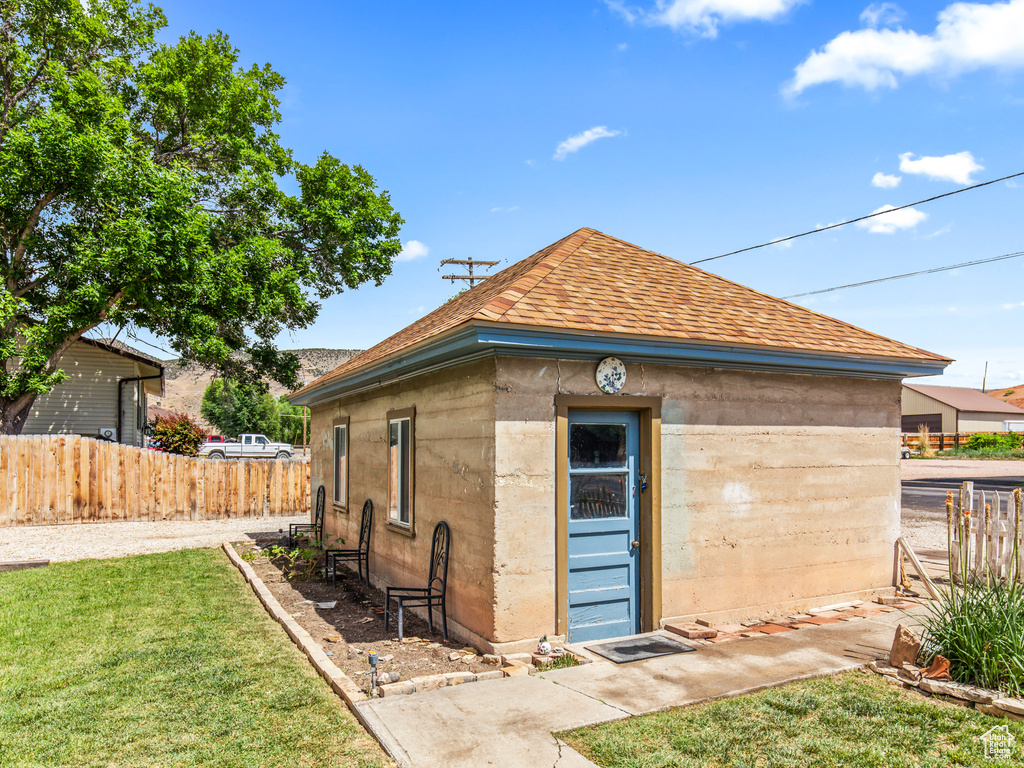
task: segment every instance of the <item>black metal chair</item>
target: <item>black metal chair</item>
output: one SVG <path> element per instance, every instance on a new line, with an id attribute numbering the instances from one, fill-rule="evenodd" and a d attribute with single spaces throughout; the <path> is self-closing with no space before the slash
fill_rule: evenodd
<path id="1" fill-rule="evenodd" d="M 292 549 L 295 545 L 295 540 L 300 533 L 313 533 L 316 540 L 318 541 L 322 539 L 325 509 L 325 487 L 321 484 L 317 490 L 314 517 L 314 523 L 289 524 L 288 545 Z"/>
<path id="2" fill-rule="evenodd" d="M 332 586 L 336 586 L 336 573 L 339 561 L 347 561 L 356 560 L 359 577 L 369 585 L 369 569 L 368 562 L 369 544 L 372 527 L 373 505 L 369 498 L 363 503 L 359 543 L 356 549 L 325 549 L 324 574 L 325 582 L 330 569 L 332 582 Z M 365 563 L 365 578 L 362 572 Z"/>
<path id="3" fill-rule="evenodd" d="M 448 640 L 446 609 L 446 588 L 451 534 L 447 522 L 439 521 L 433 531 L 430 563 L 427 588 L 417 588 L 387 587 L 385 598 L 385 632 L 388 627 L 392 599 L 396 600 L 398 608 L 397 615 L 399 641 L 403 636 L 403 611 L 405 607 L 427 607 L 428 628 L 433 632 L 433 607 L 440 607 L 442 622 L 443 639 Z"/>

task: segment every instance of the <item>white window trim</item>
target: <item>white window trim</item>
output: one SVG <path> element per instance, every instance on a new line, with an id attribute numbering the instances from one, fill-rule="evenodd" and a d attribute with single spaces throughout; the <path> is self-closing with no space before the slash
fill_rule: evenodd
<path id="1" fill-rule="evenodd" d="M 386 444 L 388 448 L 388 490 L 387 523 L 395 530 L 402 533 L 410 534 L 414 533 L 415 506 L 415 408 L 408 408 L 387 413 L 388 426 Z M 393 489 L 391 481 L 393 476 L 391 442 L 391 433 L 392 425 L 407 422 L 409 431 L 408 456 L 402 456 L 400 440 L 397 461 L 408 462 L 408 488 L 401 485 L 401 473 L 395 474 L 397 487 Z M 404 495 L 407 500 L 408 521 L 400 520 L 400 504 L 392 504 L 396 500 L 400 501 Z M 394 490 L 395 498 L 391 497 Z"/>
<path id="2" fill-rule="evenodd" d="M 332 463 L 331 467 L 332 479 L 332 500 L 333 506 L 347 512 L 348 504 L 350 468 L 350 447 L 349 432 L 350 422 L 348 417 L 341 417 L 334 420 L 332 427 Z M 339 432 L 344 450 L 344 476 L 339 484 L 338 460 Z"/>

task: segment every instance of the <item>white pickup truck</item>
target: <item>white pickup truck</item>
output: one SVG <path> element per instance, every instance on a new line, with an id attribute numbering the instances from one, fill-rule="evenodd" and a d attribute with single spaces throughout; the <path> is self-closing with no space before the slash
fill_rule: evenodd
<path id="1" fill-rule="evenodd" d="M 198 456 L 218 460 L 230 458 L 253 458 L 286 459 L 292 458 L 292 444 L 273 442 L 261 434 L 240 434 L 235 442 L 206 442 L 199 448 Z"/>

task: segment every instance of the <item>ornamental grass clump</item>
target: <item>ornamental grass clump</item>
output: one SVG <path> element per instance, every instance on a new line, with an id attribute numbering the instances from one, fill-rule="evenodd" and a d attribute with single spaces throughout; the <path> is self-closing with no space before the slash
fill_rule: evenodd
<path id="1" fill-rule="evenodd" d="M 984 572 L 972 571 L 971 537 L 966 534 L 971 525 L 971 513 L 962 496 L 956 511 L 951 493 L 946 502 L 949 539 L 950 590 L 930 605 L 928 615 L 922 619 L 924 634 L 924 654 L 927 659 L 942 654 L 950 663 L 950 675 L 955 681 L 1001 691 L 1013 696 L 1024 696 L 1024 588 L 1018 571 L 1020 536 L 1015 534 L 1010 568 L 1005 577 L 996 577 L 986 565 Z M 1014 531 L 1020 532 L 1022 497 L 1020 488 L 1014 491 L 1015 510 Z M 989 527 L 989 509 L 986 504 L 985 520 L 977 523 Z"/>

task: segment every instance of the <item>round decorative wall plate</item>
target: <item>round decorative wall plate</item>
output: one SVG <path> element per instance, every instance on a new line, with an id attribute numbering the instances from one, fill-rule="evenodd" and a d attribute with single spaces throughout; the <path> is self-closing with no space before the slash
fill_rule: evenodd
<path id="1" fill-rule="evenodd" d="M 619 392 L 625 384 L 626 378 L 626 371 L 624 363 L 616 357 L 607 357 L 598 364 L 596 375 L 596 382 L 600 390 L 606 393 L 611 394 Z"/>

